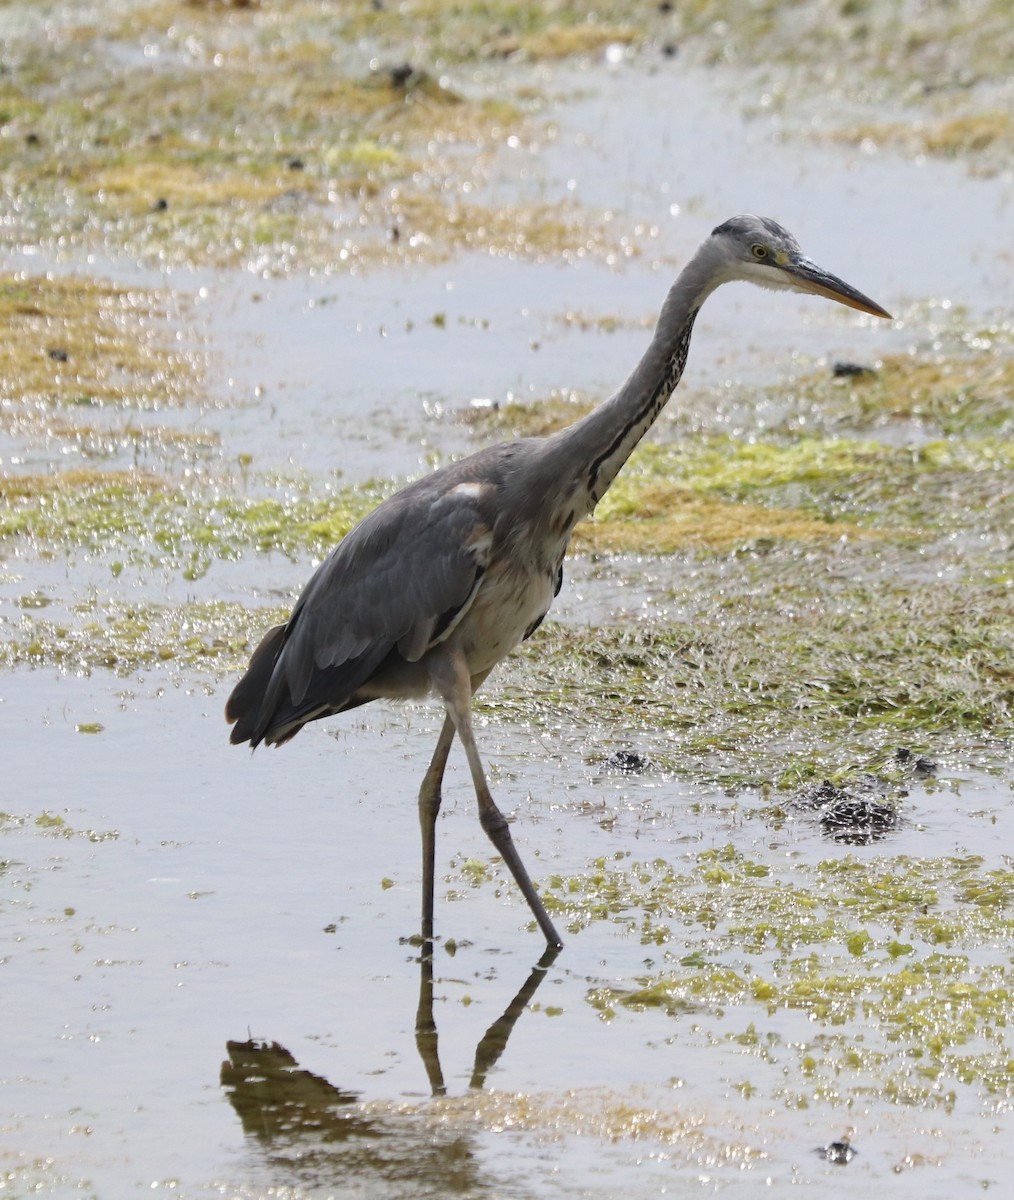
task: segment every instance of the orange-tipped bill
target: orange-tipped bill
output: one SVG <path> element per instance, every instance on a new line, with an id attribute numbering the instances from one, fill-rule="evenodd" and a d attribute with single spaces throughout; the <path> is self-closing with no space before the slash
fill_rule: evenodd
<path id="1" fill-rule="evenodd" d="M 839 278 L 825 271 L 807 258 L 800 257 L 786 264 L 782 268 L 791 279 L 794 287 L 798 290 L 826 297 L 851 308 L 882 318 L 893 319 L 890 313 L 863 294 Z"/>

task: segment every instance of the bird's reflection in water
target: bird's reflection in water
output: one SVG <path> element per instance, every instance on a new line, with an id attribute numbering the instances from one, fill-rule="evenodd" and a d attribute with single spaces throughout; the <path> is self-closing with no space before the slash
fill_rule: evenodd
<path id="1" fill-rule="evenodd" d="M 336 1087 L 326 1079 L 300 1067 L 290 1052 L 274 1041 L 227 1042 L 228 1059 L 222 1065 L 220 1081 L 248 1136 L 256 1139 L 265 1152 L 268 1166 L 306 1185 L 352 1184 L 356 1180 L 376 1198 L 386 1195 L 385 1183 L 392 1187 L 391 1195 L 404 1195 L 403 1186 L 410 1182 L 414 1196 L 485 1195 L 493 1185 L 483 1178 L 469 1134 L 432 1123 L 418 1109 L 365 1115 L 359 1106 L 359 1094 Z M 502 1055 L 520 1014 L 527 1008 L 559 950 L 548 949 L 500 1016 L 485 1033 L 476 1048 L 470 1088 L 481 1089 L 489 1072 Z M 425 943 L 420 958 L 420 991 L 416 1022 L 416 1042 L 434 1097 L 446 1094 L 433 1009 L 433 945 Z"/>
<path id="2" fill-rule="evenodd" d="M 501 1056 L 516 1023 L 522 1012 L 526 1009 L 560 951 L 559 947 L 548 947 L 502 1015 L 490 1026 L 477 1046 L 470 1084 L 471 1089 L 482 1089 L 486 1076 Z M 433 1010 L 433 963 L 432 944 L 427 942 L 423 946 L 419 1003 L 416 1022 L 416 1043 L 427 1073 L 433 1096 L 444 1095 L 446 1091 L 439 1059 L 437 1033 Z"/>

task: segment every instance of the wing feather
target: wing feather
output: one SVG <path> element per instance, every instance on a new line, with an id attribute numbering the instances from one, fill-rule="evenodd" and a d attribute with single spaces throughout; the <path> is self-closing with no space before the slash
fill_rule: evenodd
<path id="1" fill-rule="evenodd" d="M 242 741 L 248 729 L 251 742 L 286 740 L 305 722 L 347 706 L 356 692 L 391 653 L 416 662 L 434 642 L 446 636 L 471 604 L 489 560 L 492 544 L 489 511 L 491 484 L 462 484 L 459 473 L 450 468 L 413 483 L 380 505 L 352 530 L 317 569 L 298 600 L 287 624 L 270 642 L 273 662 L 265 651 L 254 664 L 235 689 L 227 711 L 238 724 L 233 736 Z"/>
<path id="2" fill-rule="evenodd" d="M 353 658 L 380 642 L 389 647 L 397 645 L 411 662 L 425 653 L 433 629 L 447 611 L 464 604 L 473 589 L 477 570 L 485 569 L 488 553 L 481 538 L 486 526 L 473 501 L 459 493 L 445 492 L 420 505 L 411 485 L 380 506 L 352 530 L 317 570 L 297 603 L 289 623 L 285 649 L 286 673 L 294 699 L 299 699 L 314 668 L 323 670 Z"/>

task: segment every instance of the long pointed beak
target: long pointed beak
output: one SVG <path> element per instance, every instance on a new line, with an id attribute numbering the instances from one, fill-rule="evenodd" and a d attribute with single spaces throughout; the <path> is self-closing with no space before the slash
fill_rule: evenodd
<path id="1" fill-rule="evenodd" d="M 783 265 L 782 268 L 791 279 L 796 289 L 802 291 L 823 296 L 849 307 L 882 318 L 893 319 L 890 313 L 853 287 L 837 277 L 824 270 L 808 259 L 800 256 Z"/>

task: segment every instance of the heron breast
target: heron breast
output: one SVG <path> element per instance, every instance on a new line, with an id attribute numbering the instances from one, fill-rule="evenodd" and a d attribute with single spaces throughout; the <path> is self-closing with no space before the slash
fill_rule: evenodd
<path id="1" fill-rule="evenodd" d="M 473 674 L 487 670 L 498 662 L 520 643 L 532 626 L 542 618 L 550 607 L 554 595 L 555 579 L 551 574 L 529 574 L 513 570 L 492 568 L 486 575 L 472 605 L 452 636 L 452 640 L 465 654 Z"/>

